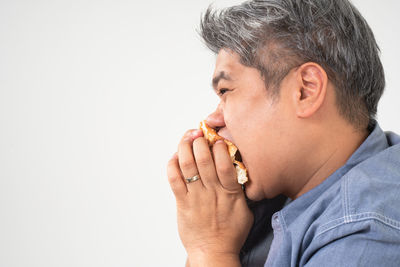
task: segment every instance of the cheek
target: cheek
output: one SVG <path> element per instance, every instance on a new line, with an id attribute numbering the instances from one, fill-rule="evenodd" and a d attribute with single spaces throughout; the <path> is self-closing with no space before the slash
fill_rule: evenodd
<path id="1" fill-rule="evenodd" d="M 264 148 L 268 146 L 267 142 L 269 138 L 268 136 L 269 132 L 265 122 L 262 122 L 260 114 L 253 112 L 251 108 L 244 110 L 240 110 L 231 120 L 227 120 L 226 122 L 232 136 L 233 140 L 237 146 L 242 156 L 244 163 L 250 170 L 262 172 L 264 167 L 263 165 L 266 161 L 266 152 Z"/>
<path id="2" fill-rule="evenodd" d="M 256 100 L 246 97 L 237 96 L 230 99 L 225 103 L 224 116 L 225 122 L 228 128 L 232 129 L 236 133 L 231 133 L 239 135 L 241 133 L 245 134 L 247 129 L 251 132 L 255 127 L 258 122 L 260 114 L 260 107 L 257 107 Z"/>
<path id="3" fill-rule="evenodd" d="M 245 163 L 254 176 L 259 176 L 268 171 L 268 167 L 265 163 L 271 161 L 270 156 L 275 153 L 276 147 L 274 147 L 277 136 L 274 134 L 276 129 L 276 124 L 273 119 L 274 111 L 264 103 L 258 103 L 255 100 L 252 105 L 243 106 L 237 109 L 232 118 L 226 121 L 228 127 L 230 126 L 232 136 L 241 153 Z"/>

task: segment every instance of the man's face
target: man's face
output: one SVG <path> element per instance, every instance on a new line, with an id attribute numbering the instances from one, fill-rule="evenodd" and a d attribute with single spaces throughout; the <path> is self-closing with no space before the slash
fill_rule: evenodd
<path id="1" fill-rule="evenodd" d="M 290 87 L 290 83 L 284 80 L 280 89 L 280 97 L 273 98 L 266 90 L 263 78 L 257 69 L 244 66 L 240 62 L 238 54 L 229 52 L 225 50 L 221 50 L 218 55 L 213 80 L 214 87 L 220 98 L 220 103 L 216 111 L 209 116 L 207 121 L 211 127 L 220 128 L 219 134 L 225 138 L 232 141 L 238 148 L 249 175 L 249 181 L 246 185 L 246 194 L 250 199 L 255 200 L 274 197 L 278 194 L 283 193 L 285 185 L 285 171 L 290 161 L 290 152 L 296 144 L 290 141 L 294 139 L 292 111 L 285 88 Z"/>

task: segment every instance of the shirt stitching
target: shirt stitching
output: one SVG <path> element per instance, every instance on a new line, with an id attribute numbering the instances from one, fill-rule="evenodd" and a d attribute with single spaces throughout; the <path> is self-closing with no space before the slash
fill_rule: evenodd
<path id="1" fill-rule="evenodd" d="M 323 230 L 314 237 L 316 237 L 320 236 L 326 232 L 344 224 L 353 223 L 368 220 L 376 220 L 380 222 L 397 230 L 400 230 L 400 222 L 387 217 L 381 214 L 373 212 L 367 212 L 363 213 L 355 214 L 352 215 L 343 217 L 332 221 L 325 224 L 320 227 L 323 228 L 328 225 L 335 222 L 336 221 L 338 221 L 345 220 L 341 222 L 334 225 Z M 346 217 L 350 218 L 350 222 L 346 222 Z"/>
<path id="2" fill-rule="evenodd" d="M 332 228 L 333 227 L 333 228 L 338 225 L 340 225 L 344 223 L 345 223 L 347 222 L 343 220 L 345 220 L 345 216 L 341 217 L 340 218 L 329 221 L 328 222 L 323 224 L 320 228 L 321 228 L 321 231 L 323 231 L 328 228 Z M 334 225 L 334 226 L 330 226 L 330 225 Z"/>
<path id="3" fill-rule="evenodd" d="M 284 218 L 283 214 L 280 212 L 279 212 L 278 216 L 282 226 L 284 232 L 285 231 L 286 233 L 287 229 L 287 226 L 285 221 Z"/>
<path id="4" fill-rule="evenodd" d="M 344 221 L 345 223 L 349 222 L 348 216 L 349 212 L 348 203 L 348 189 L 347 191 L 348 186 L 348 182 L 345 176 L 342 181 L 343 185 L 343 197 L 344 215 Z"/>

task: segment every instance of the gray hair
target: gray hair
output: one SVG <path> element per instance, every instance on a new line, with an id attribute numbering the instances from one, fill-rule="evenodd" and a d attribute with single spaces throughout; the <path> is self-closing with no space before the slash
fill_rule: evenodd
<path id="1" fill-rule="evenodd" d="M 205 43 L 213 52 L 217 53 L 222 49 L 227 49 L 238 53 L 242 64 L 257 68 L 261 73 L 265 81 L 266 88 L 271 89 L 272 93 L 279 96 L 279 84 L 291 69 L 306 62 L 315 62 L 323 67 L 336 88 L 336 102 L 340 114 L 359 129 L 365 129 L 367 125 L 371 128 L 375 122 L 378 102 L 383 92 L 385 85 L 384 71 L 379 56 L 379 49 L 371 29 L 359 12 L 348 0 L 251 0 L 241 4 L 220 10 L 213 10 L 211 4 L 202 16 L 199 32 Z"/>

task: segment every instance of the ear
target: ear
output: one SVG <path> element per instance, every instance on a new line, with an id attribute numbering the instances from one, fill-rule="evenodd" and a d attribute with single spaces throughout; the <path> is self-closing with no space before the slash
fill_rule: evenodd
<path id="1" fill-rule="evenodd" d="M 316 113 L 323 103 L 325 99 L 328 82 L 328 78 L 326 73 L 324 69 L 319 65 L 313 62 L 309 62 L 300 66 L 297 71 L 297 80 L 298 84 L 296 94 L 296 113 L 298 117 L 305 118 L 309 117 Z"/>

